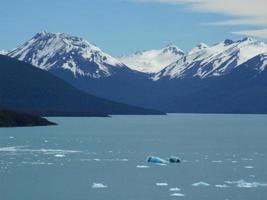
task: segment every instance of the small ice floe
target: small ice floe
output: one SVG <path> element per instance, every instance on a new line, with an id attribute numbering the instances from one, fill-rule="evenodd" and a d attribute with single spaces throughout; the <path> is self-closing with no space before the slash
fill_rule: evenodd
<path id="1" fill-rule="evenodd" d="M 24 165 L 53 165 L 53 163 L 49 163 L 38 161 L 29 162 L 25 161 L 22 161 L 21 164 Z"/>
<path id="2" fill-rule="evenodd" d="M 46 155 L 61 154 L 67 154 L 76 153 L 80 153 L 80 151 L 71 150 L 53 149 L 29 149 L 28 146 L 10 146 L 8 147 L 4 147 L 0 148 L 0 151 L 5 152 L 11 152 L 26 153 L 30 154 L 35 153 L 41 153 Z"/>
<path id="3" fill-rule="evenodd" d="M 173 156 L 172 156 L 166 160 L 159 157 L 154 156 L 151 156 L 147 157 L 147 162 L 152 163 L 158 165 L 165 165 L 169 163 L 180 163 L 181 161 L 181 159 L 177 157 Z"/>
<path id="4" fill-rule="evenodd" d="M 181 189 L 177 187 L 173 188 L 170 188 L 169 191 L 176 192 L 181 191 Z"/>
<path id="5" fill-rule="evenodd" d="M 44 143 L 48 143 L 48 140 L 44 140 Z"/>
<path id="6" fill-rule="evenodd" d="M 104 158 L 102 159 L 98 159 L 97 161 L 112 162 L 126 162 L 129 160 L 126 158 Z"/>
<path id="7" fill-rule="evenodd" d="M 200 186 L 204 186 L 205 187 L 210 186 L 210 184 L 205 182 L 204 182 L 200 181 L 202 182 L 197 182 L 192 184 L 192 186 L 196 187 Z"/>
<path id="8" fill-rule="evenodd" d="M 14 139 L 14 137 L 13 136 L 9 136 L 9 139 Z"/>
<path id="9" fill-rule="evenodd" d="M 224 161 L 220 160 L 213 160 L 212 163 L 222 163 Z"/>
<path id="10" fill-rule="evenodd" d="M 149 166 L 145 165 L 137 165 L 136 167 L 138 168 L 145 169 L 145 168 L 149 168 Z"/>
<path id="11" fill-rule="evenodd" d="M 0 152 L 17 152 L 18 150 L 19 149 L 25 147 L 23 146 L 10 146 L 8 147 L 2 147 L 0 148 Z"/>
<path id="12" fill-rule="evenodd" d="M 157 164 L 161 164 L 159 165 L 163 164 L 164 165 L 168 163 L 167 161 L 161 158 L 154 156 L 150 156 L 147 158 L 147 162 Z"/>
<path id="13" fill-rule="evenodd" d="M 255 178 L 257 176 L 253 175 L 249 175 L 250 178 Z"/>
<path id="14" fill-rule="evenodd" d="M 237 181 L 225 181 L 225 183 L 229 184 L 237 186 L 235 187 L 246 188 L 251 188 L 262 187 L 266 187 L 267 185 L 267 183 L 251 182 L 247 182 L 244 180 L 239 180 Z"/>
<path id="15" fill-rule="evenodd" d="M 93 183 L 92 186 L 93 189 L 102 189 L 107 188 L 107 185 L 105 185 L 102 183 Z"/>
<path id="16" fill-rule="evenodd" d="M 243 168 L 249 169 L 253 169 L 255 167 L 251 166 L 246 166 Z"/>
<path id="17" fill-rule="evenodd" d="M 242 158 L 242 161 L 253 161 L 253 159 L 251 158 Z"/>
<path id="18" fill-rule="evenodd" d="M 168 186 L 168 183 L 160 182 L 155 184 L 157 185 L 155 186 Z"/>
<path id="19" fill-rule="evenodd" d="M 174 193 L 170 194 L 170 196 L 177 197 L 181 197 L 185 196 L 185 194 L 179 193 Z"/>
<path id="20" fill-rule="evenodd" d="M 219 184 L 215 185 L 215 187 L 220 188 L 225 188 L 230 187 L 228 185 L 224 184 Z"/>
<path id="21" fill-rule="evenodd" d="M 81 158 L 80 161 L 84 162 L 89 161 L 104 162 L 128 162 L 129 160 L 125 158 L 102 158 L 104 159 L 96 158 Z"/>
<path id="22" fill-rule="evenodd" d="M 66 155 L 62 154 L 55 154 L 54 157 L 61 158 L 66 157 Z"/>
<path id="23" fill-rule="evenodd" d="M 233 163 L 238 163 L 238 161 L 234 160 L 230 161 Z"/>

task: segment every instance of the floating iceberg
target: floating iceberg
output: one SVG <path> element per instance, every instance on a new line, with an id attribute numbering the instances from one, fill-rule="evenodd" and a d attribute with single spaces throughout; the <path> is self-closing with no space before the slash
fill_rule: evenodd
<path id="1" fill-rule="evenodd" d="M 175 157 L 173 156 L 168 159 L 168 161 L 159 157 L 154 156 L 150 156 L 147 158 L 147 162 L 153 163 L 155 164 L 166 165 L 168 163 L 179 163 L 182 161 L 177 157 Z"/>
<path id="2" fill-rule="evenodd" d="M 147 162 L 157 164 L 166 164 L 169 163 L 165 160 L 155 156 L 150 156 L 147 158 Z"/>

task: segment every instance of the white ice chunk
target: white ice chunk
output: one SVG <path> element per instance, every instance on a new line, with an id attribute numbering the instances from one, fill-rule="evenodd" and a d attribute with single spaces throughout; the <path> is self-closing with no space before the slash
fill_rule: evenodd
<path id="1" fill-rule="evenodd" d="M 172 196 L 181 197 L 185 196 L 185 194 L 179 193 L 174 193 L 169 196 Z"/>
<path id="2" fill-rule="evenodd" d="M 267 183 L 251 182 L 247 182 L 244 180 L 240 180 L 236 181 L 225 181 L 225 183 L 235 185 L 238 187 L 243 188 L 251 188 L 262 187 L 266 187 L 267 185 Z"/>
<path id="3" fill-rule="evenodd" d="M 168 186 L 168 183 L 160 182 L 161 183 L 156 183 L 156 186 Z"/>
<path id="4" fill-rule="evenodd" d="M 138 165 L 135 167 L 140 168 L 149 168 L 149 166 L 145 165 Z"/>
<path id="5" fill-rule="evenodd" d="M 107 188 L 107 185 L 105 185 L 102 183 L 93 183 L 92 188 L 95 189 L 100 189 Z"/>
<path id="6" fill-rule="evenodd" d="M 210 186 L 210 184 L 205 182 L 204 182 L 200 181 L 202 182 L 197 182 L 192 184 L 192 186 L 198 187 L 199 186 L 206 186 L 204 187 Z"/>
<path id="7" fill-rule="evenodd" d="M 173 188 L 170 188 L 169 191 L 176 192 L 181 191 L 181 189 L 177 187 Z"/>

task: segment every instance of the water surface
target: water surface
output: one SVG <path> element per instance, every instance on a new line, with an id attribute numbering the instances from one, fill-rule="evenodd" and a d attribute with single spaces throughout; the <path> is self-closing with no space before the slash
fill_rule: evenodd
<path id="1" fill-rule="evenodd" d="M 106 199 L 123 200 L 171 200 L 175 199 L 202 200 L 241 200 L 264 200 L 267 195 L 267 115 L 210 115 L 188 114 L 173 114 L 165 116 L 114 116 L 110 118 L 48 118 L 52 121 L 57 122 L 59 126 L 27 128 L 18 128 L 0 129 L 0 200 L 7 200 L 102 200 Z M 179 156 L 183 162 L 179 164 L 170 164 L 163 166 L 151 165 L 146 162 L 146 156 L 153 155 L 166 159 L 170 156 Z"/>

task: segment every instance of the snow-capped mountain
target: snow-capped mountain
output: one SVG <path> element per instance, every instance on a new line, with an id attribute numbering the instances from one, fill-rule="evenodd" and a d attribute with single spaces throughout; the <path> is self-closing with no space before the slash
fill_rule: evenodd
<path id="1" fill-rule="evenodd" d="M 170 64 L 176 61 L 184 55 L 184 52 L 174 45 L 169 45 L 164 48 L 159 50 L 154 50 L 138 52 L 135 53 L 127 56 L 123 56 L 118 58 L 121 62 L 125 63 L 131 69 L 146 73 L 157 73 Z"/>
<path id="2" fill-rule="evenodd" d="M 232 70 L 248 60 L 259 54 L 267 52 L 267 44 L 262 42 L 257 41 L 249 38 L 244 38 L 243 40 L 233 41 L 228 39 L 224 41 L 214 45 L 210 47 L 202 43 L 187 53 L 177 61 L 171 64 L 164 69 L 158 73 L 154 75 L 153 79 L 157 80 L 163 77 L 167 77 L 171 79 L 176 78 L 186 78 L 197 77 L 204 78 L 214 76 L 219 76 L 227 74 L 231 72 Z"/>
<path id="3" fill-rule="evenodd" d="M 0 55 L 5 55 L 9 52 L 5 50 L 0 50 Z"/>
<path id="4" fill-rule="evenodd" d="M 62 33 L 56 33 L 40 32 L 28 41 L 22 45 L 8 53 L 8 55 L 17 59 L 31 64 L 45 70 L 50 71 L 58 70 L 58 69 L 66 71 L 66 70 L 73 73 L 75 77 L 81 76 L 94 78 L 107 77 L 113 74 L 115 69 L 120 68 L 126 67 L 123 63 L 109 55 L 105 53 L 99 48 L 85 40 L 84 39 L 72 36 Z"/>
<path id="5" fill-rule="evenodd" d="M 115 58 L 105 53 L 97 47 L 82 39 L 65 34 L 41 32 L 36 35 L 24 44 L 8 53 L 7 55 L 32 64 L 42 69 L 49 71 L 78 89 L 100 97 L 141 107 L 146 107 L 170 112 L 211 113 L 267 113 L 267 81 L 267 44 L 248 38 L 237 41 L 228 40 L 209 46 L 203 43 L 199 44 L 189 52 L 184 53 L 176 47 L 172 45 L 160 50 L 156 50 L 141 52 L 132 55 L 119 58 Z"/>

